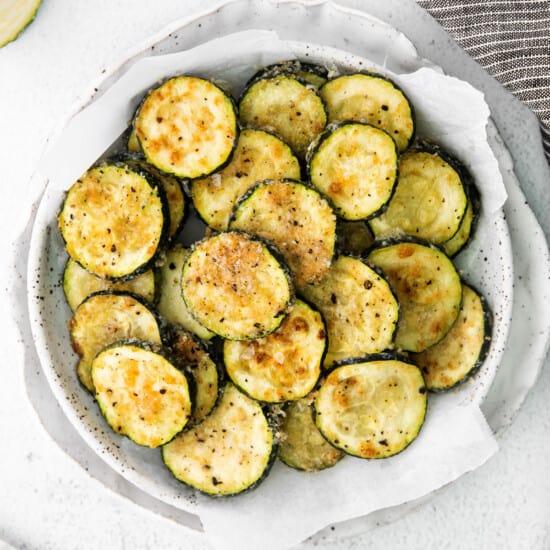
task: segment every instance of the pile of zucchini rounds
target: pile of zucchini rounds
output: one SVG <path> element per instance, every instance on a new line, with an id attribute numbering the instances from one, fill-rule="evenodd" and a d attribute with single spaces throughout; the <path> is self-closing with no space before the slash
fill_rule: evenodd
<path id="1" fill-rule="evenodd" d="M 294 60 L 264 67 L 252 77 L 237 100 L 213 81 L 189 75 L 172 76 L 148 92 L 137 109 L 121 151 L 89 168 L 67 192 L 57 220 L 69 256 L 63 276 L 64 292 L 72 312 L 69 329 L 80 381 L 93 395 L 110 427 L 138 444 L 161 449 L 164 463 L 178 480 L 211 496 L 238 495 L 264 480 L 277 455 L 286 465 L 309 472 L 334 466 L 345 454 L 372 460 L 398 454 L 416 438 L 425 419 L 428 391 L 446 391 L 469 378 L 485 360 L 491 337 L 491 314 L 485 299 L 460 276 L 452 259 L 469 242 L 480 210 L 479 194 L 465 167 L 435 144 L 415 140 L 415 109 L 399 87 L 381 74 L 359 73 L 330 76 L 324 67 Z M 191 219 L 204 225 L 203 236 L 185 248 L 182 243 Z"/>

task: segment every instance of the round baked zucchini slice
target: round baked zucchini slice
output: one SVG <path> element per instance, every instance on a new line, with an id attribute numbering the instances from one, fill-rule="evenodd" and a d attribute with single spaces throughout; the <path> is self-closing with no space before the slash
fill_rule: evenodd
<path id="1" fill-rule="evenodd" d="M 371 459 L 385 458 L 397 454 L 407 447 L 417 436 L 424 422 L 427 403 L 427 393 L 421 371 L 417 366 L 398 359 L 367 359 L 363 361 L 339 366 L 332 370 L 319 389 L 315 402 L 316 426 L 329 442 L 346 453 L 360 458 Z"/>
<path id="2" fill-rule="evenodd" d="M 382 270 L 388 278 L 396 292 L 401 310 L 401 317 L 395 340 L 396 348 L 419 353 L 435 344 L 445 336 L 455 321 L 460 310 L 462 295 L 462 285 L 460 277 L 452 262 L 441 249 L 426 242 L 406 240 L 379 244 L 369 252 L 367 258 L 368 262 Z"/>
<path id="3" fill-rule="evenodd" d="M 312 184 L 332 202 L 338 215 L 345 220 L 357 220 L 370 218 L 380 212 L 386 205 L 392 196 L 398 173 L 398 153 L 394 140 L 386 132 L 371 125 L 355 122 L 347 122 L 329 126 L 312 149 L 308 161 L 308 172 Z"/>
<path id="4" fill-rule="evenodd" d="M 292 274 L 295 285 L 300 290 L 305 284 L 317 282 L 328 272 L 334 255 L 336 236 L 336 217 L 329 203 L 318 191 L 298 181 L 286 180 L 282 181 L 266 181 L 256 184 L 236 205 L 230 223 L 230 229 L 241 230 L 259 237 L 273 244 L 282 255 Z"/>
<path id="5" fill-rule="evenodd" d="M 266 244 L 241 232 L 231 231 L 220 233 L 202 240 L 193 247 L 184 264 L 182 280 L 183 298 L 193 316 L 202 324 L 212 332 L 227 339 L 238 340 L 260 338 L 274 331 L 284 320 L 293 299 L 293 290 L 287 270 L 272 253 Z"/>
<path id="6" fill-rule="evenodd" d="M 311 395 L 290 403 L 284 409 L 284 417 L 280 428 L 281 438 L 278 449 L 278 457 L 286 465 L 296 469 L 308 472 L 317 471 L 332 467 L 346 455 L 332 445 L 325 439 L 318 429 L 315 423 L 313 409 L 313 397 Z"/>
<path id="7" fill-rule="evenodd" d="M 375 270 L 360 259 L 348 256 L 338 256 L 326 276 L 317 284 L 304 286 L 301 293 L 319 309 L 326 323 L 328 336 L 328 349 L 324 363 L 324 367 L 329 367 L 337 361 L 383 351 L 391 347 L 399 318 L 399 305 L 390 285 L 383 275 Z"/>
<path id="8" fill-rule="evenodd" d="M 63 279 L 63 288 L 65 296 L 70 308 L 74 312 L 79 305 L 90 295 L 97 292 L 107 290 L 126 292 L 143 297 L 148 303 L 153 303 L 155 299 L 155 276 L 153 270 L 151 269 L 139 275 L 134 278 L 118 282 L 101 278 L 89 272 L 83 268 L 76 262 L 69 257 L 64 268 Z"/>
<path id="9" fill-rule="evenodd" d="M 235 145 L 238 134 L 236 111 L 232 99 L 222 90 L 210 81 L 193 76 L 183 75 L 171 78 L 149 92 L 138 110 L 134 119 L 134 129 L 142 151 L 148 161 L 156 167 L 164 172 L 185 178 L 193 178 L 205 176 L 224 165 L 228 161 Z"/>
<path id="10" fill-rule="evenodd" d="M 112 163 L 92 168 L 73 184 L 67 193 L 57 221 L 69 255 L 87 270 L 103 278 L 116 279 L 130 278 L 149 269 L 164 244 L 168 222 L 165 199 L 157 182 L 144 172 L 135 170 L 124 164 Z"/>
<path id="11" fill-rule="evenodd" d="M 241 131 L 238 139 L 236 148 L 230 163 L 221 170 L 208 177 L 195 180 L 189 183 L 191 197 L 196 210 L 204 221 L 211 227 L 217 230 L 226 230 L 234 207 L 238 200 L 258 181 L 274 179 L 300 179 L 300 168 L 299 161 L 288 145 L 274 135 L 264 131 L 249 128 Z"/>
<path id="12" fill-rule="evenodd" d="M 462 287 L 463 295 L 461 308 L 457 319 L 445 337 L 433 346 L 420 353 L 411 355 L 412 360 L 422 369 L 427 388 L 432 391 L 445 391 L 463 382 L 475 374 L 484 362 L 490 348 L 492 328 L 492 316 L 490 308 L 485 298 L 470 286 L 463 283 Z"/>
<path id="13" fill-rule="evenodd" d="M 233 383 L 251 397 L 264 402 L 277 403 L 302 398 L 311 392 L 319 378 L 326 347 L 326 332 L 324 322 L 320 313 L 301 300 L 296 300 L 292 308 L 279 328 L 262 339 L 243 341 L 225 340 L 223 350 L 224 362 L 226 371 Z"/>
<path id="14" fill-rule="evenodd" d="M 189 251 L 180 244 L 176 244 L 166 252 L 166 256 L 165 260 L 161 266 L 157 268 L 157 279 L 158 295 L 157 310 L 163 319 L 168 322 L 182 327 L 194 334 L 203 340 L 210 340 L 216 335 L 203 325 L 192 315 L 183 298 L 182 291 L 182 280 L 183 266 Z"/>
<path id="15" fill-rule="evenodd" d="M 283 139 L 300 158 L 304 158 L 308 147 L 324 129 L 327 119 L 324 105 L 315 88 L 291 74 L 281 74 L 277 76 L 257 79 L 245 89 L 239 103 L 239 117 L 242 125 L 272 131 Z"/>
<path id="16" fill-rule="evenodd" d="M 195 391 L 194 408 L 192 418 L 193 425 L 200 422 L 215 408 L 221 393 L 222 379 L 221 371 L 201 341 L 189 332 L 178 327 L 173 327 L 170 333 L 169 341 L 170 348 L 178 363 L 184 365 L 192 376 L 194 381 Z"/>
<path id="17" fill-rule="evenodd" d="M 415 132 L 415 119 L 413 107 L 403 91 L 393 82 L 387 78 L 376 74 L 356 73 L 334 77 L 321 87 L 319 92 L 326 104 L 330 123 L 350 120 L 369 123 L 386 131 L 395 141 L 399 150 L 404 151 L 412 142 Z"/>
<path id="18" fill-rule="evenodd" d="M 91 370 L 96 399 L 103 415 L 114 431 L 129 438 L 140 445 L 156 448 L 168 442 L 187 425 L 192 413 L 192 399 L 186 375 L 171 361 L 165 357 L 160 346 L 140 341 L 132 341 L 123 343 L 117 343 L 100 352 L 93 360 Z"/>
<path id="19" fill-rule="evenodd" d="M 0 3 L 0 48 L 15 40 L 26 27 L 31 24 L 35 17 L 43 0 L 3 0 Z"/>
<path id="20" fill-rule="evenodd" d="M 217 497 L 239 494 L 252 489 L 265 478 L 276 456 L 276 445 L 271 425 L 260 404 L 247 396 L 230 383 L 226 383 L 220 402 L 212 413 L 199 424 L 180 434 L 162 448 L 162 456 L 165 464 L 177 479 L 207 495 Z"/>
<path id="21" fill-rule="evenodd" d="M 464 217 L 468 202 L 467 193 L 460 174 L 441 154 L 424 150 L 408 151 L 401 155 L 399 167 L 399 175 L 395 191 L 386 210 L 368 222 L 377 239 L 395 237 L 404 234 L 409 235 L 440 244 L 452 238 L 457 232 Z"/>

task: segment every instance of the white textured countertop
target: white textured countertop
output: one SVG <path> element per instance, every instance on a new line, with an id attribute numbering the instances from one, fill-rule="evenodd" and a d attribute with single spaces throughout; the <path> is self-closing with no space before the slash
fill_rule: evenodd
<path id="1" fill-rule="evenodd" d="M 160 0 L 154 4 L 146 0 L 134 0 L 73 2 L 45 0 L 36 20 L 17 41 L 0 50 L 0 182 L 3 190 L 0 202 L 1 222 L 6 234 L 2 240 L 3 258 L 8 269 L 2 270 L 2 311 L 8 311 L 10 295 L 25 301 L 24 283 L 11 275 L 11 267 L 27 260 L 16 255 L 16 244 L 28 236 L 28 222 L 37 193 L 31 194 L 29 182 L 47 140 L 78 103 L 89 96 L 104 70 L 124 58 L 124 53 L 174 20 L 216 4 L 205 0 L 191 3 L 174 0 Z M 3 317 L 0 395 L 0 539 L 17 548 L 40 549 L 121 549 L 126 548 L 209 549 L 203 537 L 171 520 L 141 507 L 106 487 L 60 449 L 44 429 L 27 395 L 23 368 L 25 347 L 18 330 L 19 319 L 7 314 Z M 546 367 L 511 426 L 499 436 L 500 451 L 479 469 L 466 475 L 405 516 L 363 534 L 319 543 L 320 548 L 349 549 L 359 548 L 380 549 L 550 549 L 550 370 Z"/>

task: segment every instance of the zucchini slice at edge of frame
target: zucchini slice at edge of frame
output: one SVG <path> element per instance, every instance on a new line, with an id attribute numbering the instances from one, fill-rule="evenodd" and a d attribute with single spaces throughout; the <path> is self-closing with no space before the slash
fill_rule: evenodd
<path id="1" fill-rule="evenodd" d="M 422 369 L 428 390 L 433 391 L 445 391 L 464 382 L 476 373 L 483 363 L 490 349 L 492 330 L 492 313 L 486 299 L 469 285 L 462 283 L 463 297 L 461 308 L 457 319 L 445 337 L 433 346 L 418 354 L 411 354 L 411 359 Z"/>
<path id="2" fill-rule="evenodd" d="M 0 48 L 17 39 L 20 34 L 33 22 L 41 5 L 42 0 L 17 0 L 9 1 L 4 3 L 4 6 L 0 6 L 0 20 L 2 24 L 0 27 Z"/>
<path id="3" fill-rule="evenodd" d="M 397 146 L 400 151 L 407 149 L 414 139 L 416 129 L 415 114 L 413 105 L 400 87 L 390 79 L 380 74 L 364 72 L 340 75 L 327 81 L 321 88 L 319 92 L 326 104 L 330 123 L 351 120 L 370 123 L 388 132 L 396 142 Z"/>
<path id="4" fill-rule="evenodd" d="M 162 447 L 162 458 L 167 467 L 177 479 L 203 493 L 213 497 L 232 496 L 253 489 L 266 477 L 276 457 L 277 446 L 271 424 L 259 403 L 242 393 L 229 381 L 225 386 L 219 403 L 212 413 L 199 424 L 179 434 L 170 442 Z"/>
<path id="5" fill-rule="evenodd" d="M 102 350 L 93 360 L 91 370 L 95 391 L 95 397 L 101 411 L 107 422 L 116 433 L 126 436 L 137 444 L 154 448 L 161 446 L 169 441 L 185 427 L 192 415 L 193 403 L 190 388 L 186 374 L 169 360 L 159 345 L 137 340 L 129 340 L 116 343 Z"/>
<path id="6" fill-rule="evenodd" d="M 134 338 L 159 344 L 162 342 L 162 330 L 160 321 L 153 309 L 140 297 L 127 292 L 115 291 L 99 291 L 89 296 L 78 306 L 69 322 L 69 333 L 73 349 L 79 356 L 77 367 L 77 374 L 81 383 L 90 391 L 94 390 L 90 370 L 93 359 L 97 353 L 107 346 L 124 339 Z"/>
<path id="7" fill-rule="evenodd" d="M 205 178 L 196 179 L 189 183 L 189 191 L 196 211 L 206 224 L 216 230 L 226 230 L 234 207 L 238 200 L 258 181 L 289 178 L 299 180 L 301 175 L 300 163 L 290 147 L 278 137 L 264 130 L 245 128 L 240 132 L 234 153 L 229 163 L 222 169 Z"/>
<path id="8" fill-rule="evenodd" d="M 276 403 L 298 399 L 310 394 L 320 377 L 322 364 L 326 349 L 326 328 L 321 314 L 304 301 L 297 299 L 282 323 L 276 330 L 262 339 L 241 341 L 225 340 L 223 348 L 225 369 L 232 382 L 245 393 L 258 401 Z"/>
<path id="9" fill-rule="evenodd" d="M 68 254 L 83 267 L 96 275 L 113 280 L 125 280 L 148 270 L 164 246 L 168 225 L 168 217 L 166 200 L 161 185 L 146 172 L 133 170 L 123 163 L 113 161 L 93 167 L 80 177 L 68 190 L 58 217 L 58 224 Z"/>
<path id="10" fill-rule="evenodd" d="M 181 281 L 184 263 L 189 251 L 178 243 L 166 252 L 166 258 L 162 265 L 156 269 L 158 292 L 157 309 L 159 313 L 167 322 L 179 325 L 197 336 L 203 340 L 210 340 L 216 335 L 209 330 L 196 319 L 191 313 L 183 298 Z"/>
<path id="11" fill-rule="evenodd" d="M 99 277 L 87 271 L 75 261 L 69 257 L 66 262 L 63 274 L 63 289 L 66 300 L 73 313 L 82 302 L 90 295 L 97 292 L 105 290 L 127 292 L 142 297 L 149 303 L 154 303 L 156 294 L 155 287 L 156 282 L 154 273 L 152 269 L 140 274 L 133 278 L 118 282 L 108 280 Z"/>
<path id="12" fill-rule="evenodd" d="M 294 300 L 294 290 L 287 267 L 276 258 L 275 254 L 265 242 L 241 232 L 227 231 L 205 238 L 194 245 L 184 264 L 182 279 L 182 287 L 183 297 L 192 315 L 207 328 L 216 334 L 227 339 L 242 340 L 260 338 L 274 331 L 282 322 Z"/>
<path id="13" fill-rule="evenodd" d="M 162 171 L 177 176 L 190 179 L 205 176 L 224 166 L 231 157 L 238 135 L 237 113 L 232 98 L 218 86 L 209 80 L 189 75 L 180 75 L 166 80 L 147 94 L 138 109 L 134 118 L 133 126 L 142 151 L 147 161 Z"/>
<path id="14" fill-rule="evenodd" d="M 327 118 L 324 103 L 314 87 L 306 83 L 297 76 L 288 74 L 280 74 L 276 76 L 254 80 L 243 92 L 238 105 L 240 122 L 244 126 L 248 126 L 272 131 L 284 140 L 300 158 L 304 158 L 308 148 L 326 126 Z"/>
<path id="15" fill-rule="evenodd" d="M 309 178 L 313 186 L 330 199 L 339 217 L 352 221 L 370 218 L 385 210 L 394 192 L 398 176 L 398 151 L 394 140 L 387 132 L 369 124 L 345 121 L 341 123 L 329 125 L 308 151 L 307 166 Z"/>
<path id="16" fill-rule="evenodd" d="M 306 285 L 301 291 L 308 301 L 315 305 L 323 316 L 327 327 L 328 341 L 328 348 L 324 364 L 325 369 L 336 362 L 353 357 L 361 357 L 367 354 L 378 353 L 392 347 L 400 316 L 400 306 L 391 284 L 380 270 L 355 257 L 349 256 L 338 256 L 334 261 L 327 275 L 316 285 Z"/>
<path id="17" fill-rule="evenodd" d="M 333 466 L 345 456 L 343 452 L 330 444 L 320 432 L 315 424 L 313 408 L 313 394 L 296 401 L 290 402 L 284 409 L 284 417 L 280 429 L 281 434 L 278 452 L 278 458 L 289 467 L 308 472 L 319 471 Z"/>
<path id="18" fill-rule="evenodd" d="M 258 237 L 274 245 L 283 257 L 293 276 L 294 283 L 299 290 L 306 284 L 318 282 L 328 271 L 334 257 L 336 238 L 336 217 L 328 201 L 314 188 L 300 181 L 286 179 L 282 180 L 261 181 L 255 184 L 236 204 L 229 223 L 230 229 L 240 230 Z"/>
<path id="19" fill-rule="evenodd" d="M 378 267 L 387 277 L 395 291 L 400 304 L 401 317 L 395 338 L 395 348 L 413 352 L 419 352 L 433 345 L 444 337 L 458 316 L 462 297 L 462 283 L 457 269 L 441 248 L 428 242 L 408 237 L 378 242 L 368 252 L 366 258 L 368 263 Z"/>
<path id="20" fill-rule="evenodd" d="M 314 406 L 316 425 L 327 440 L 345 453 L 365 459 L 384 458 L 397 454 L 409 445 L 417 436 L 424 422 L 427 404 L 427 393 L 422 373 L 419 367 L 402 359 L 391 359 L 385 356 L 371 356 L 366 358 L 336 366 L 328 375 L 318 391 Z"/>

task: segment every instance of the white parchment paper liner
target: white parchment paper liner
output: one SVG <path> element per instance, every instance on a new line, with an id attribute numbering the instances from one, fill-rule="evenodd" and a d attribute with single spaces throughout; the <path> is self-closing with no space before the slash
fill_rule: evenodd
<path id="1" fill-rule="evenodd" d="M 420 497 L 448 483 L 485 462 L 497 449 L 497 444 L 475 401 L 456 400 L 452 395 L 431 397 L 427 418 L 418 439 L 400 455 L 380 461 L 365 461 L 348 457 L 333 468 L 316 474 L 302 474 L 277 463 L 263 484 L 251 493 L 224 500 L 215 500 L 199 497 L 194 512 L 199 514 L 207 535 L 217 549 L 289 548 L 328 524 L 364 515 L 372 511 Z M 87 108 L 73 118 L 39 169 L 53 188 L 66 190 L 110 145 L 126 128 L 144 92 L 160 80 L 174 74 L 187 73 L 206 76 L 227 83 L 236 96 L 248 77 L 260 66 L 294 56 L 304 51 L 302 44 L 279 40 L 275 33 L 266 31 L 246 31 L 215 40 L 188 51 L 143 59 L 136 63 L 106 92 Z M 363 59 L 361 69 L 381 70 L 400 84 L 416 108 L 419 136 L 428 136 L 461 159 L 471 170 L 481 191 L 486 217 L 496 215 L 507 198 L 496 160 L 487 142 L 486 128 L 489 117 L 489 110 L 481 93 L 468 84 L 429 68 L 402 75 L 393 74 Z M 307 46 L 311 59 L 331 53 L 339 66 L 359 66 L 355 56 L 321 47 Z"/>

